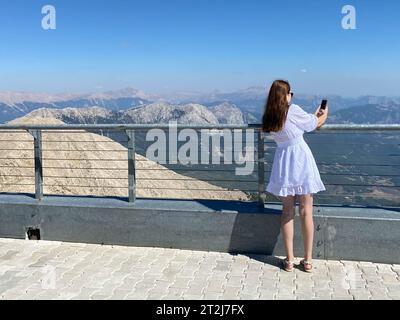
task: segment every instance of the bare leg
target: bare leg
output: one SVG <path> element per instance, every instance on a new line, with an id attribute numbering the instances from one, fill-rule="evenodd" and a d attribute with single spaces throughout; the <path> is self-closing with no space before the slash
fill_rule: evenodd
<path id="1" fill-rule="evenodd" d="M 283 209 L 281 219 L 281 228 L 283 236 L 283 239 L 287 255 L 287 259 L 290 261 L 294 260 L 293 244 L 294 232 L 294 227 L 295 205 L 295 196 L 289 196 L 285 197 L 280 197 L 282 201 L 283 205 Z"/>
<path id="2" fill-rule="evenodd" d="M 313 243 L 314 230 L 313 215 L 313 194 L 308 194 L 306 195 L 300 195 L 300 211 L 299 209 L 301 223 L 302 231 L 304 246 L 304 259 L 311 261 L 312 257 Z"/>

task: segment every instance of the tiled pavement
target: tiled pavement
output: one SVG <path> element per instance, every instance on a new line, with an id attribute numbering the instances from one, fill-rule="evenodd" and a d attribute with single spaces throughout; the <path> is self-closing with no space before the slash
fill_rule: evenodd
<path id="1" fill-rule="evenodd" d="M 314 260 L 314 272 L 309 274 L 297 269 L 292 274 L 279 269 L 279 257 L 255 255 L 236 255 L 221 253 L 157 248 L 146 248 L 53 242 L 0 239 L 0 299 L 213 299 L 396 299 L 400 299 L 400 265 L 378 264 L 367 262 L 336 261 Z"/>

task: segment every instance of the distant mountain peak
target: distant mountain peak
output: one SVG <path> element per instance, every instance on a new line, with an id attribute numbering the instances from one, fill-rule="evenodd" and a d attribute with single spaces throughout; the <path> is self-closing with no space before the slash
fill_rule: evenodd
<path id="1" fill-rule="evenodd" d="M 96 99 L 108 99 L 129 98 L 136 98 L 147 99 L 150 97 L 146 93 L 138 89 L 131 87 L 127 87 L 122 89 L 117 90 L 113 90 L 99 93 L 94 93 L 87 95 L 87 98 Z"/>

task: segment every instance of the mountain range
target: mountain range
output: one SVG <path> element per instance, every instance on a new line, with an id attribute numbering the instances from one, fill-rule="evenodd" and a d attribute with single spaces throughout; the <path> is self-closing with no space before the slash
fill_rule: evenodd
<path id="1" fill-rule="evenodd" d="M 26 115 L 37 116 L 50 115 L 68 123 L 160 123 L 175 120 L 180 123 L 218 124 L 216 123 L 239 124 L 260 122 L 268 90 L 262 87 L 251 87 L 246 89 L 228 93 L 224 93 L 216 91 L 210 93 L 192 92 L 178 92 L 160 95 L 149 94 L 134 88 L 128 88 L 100 93 L 76 94 L 56 94 L 13 92 L 0 92 L 0 123 L 4 123 L 13 119 Z M 300 105 L 305 111 L 313 113 L 322 99 L 327 98 L 329 102 L 329 115 L 327 123 L 374 123 L 385 124 L 400 123 L 400 97 L 363 96 L 356 98 L 348 98 L 337 95 L 315 95 L 295 94 L 293 102 Z"/>
<path id="2" fill-rule="evenodd" d="M 158 123 L 163 123 L 167 124 L 171 121 L 175 121 L 180 124 L 218 124 L 222 123 L 233 124 L 245 124 L 249 119 L 236 105 L 225 103 L 212 107 L 208 107 L 198 104 L 173 105 L 165 102 L 157 102 L 125 110 L 116 111 L 101 107 L 65 108 L 61 109 L 53 108 L 41 108 L 34 110 L 27 114 L 28 117 L 43 118 L 54 118 L 70 124 L 100 124 L 123 123 L 145 124 Z"/>

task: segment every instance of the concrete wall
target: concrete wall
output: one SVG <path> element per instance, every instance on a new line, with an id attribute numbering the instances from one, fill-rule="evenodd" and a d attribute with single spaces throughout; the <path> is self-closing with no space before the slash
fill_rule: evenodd
<path id="1" fill-rule="evenodd" d="M 86 197 L 47 196 L 40 203 L 29 195 L 0 194 L 0 237 L 25 238 L 26 227 L 40 227 L 41 239 L 74 242 L 175 248 L 250 254 L 285 255 L 280 230 L 281 205 L 277 204 L 269 204 L 263 209 L 256 204 L 231 201 L 208 201 L 138 199 L 134 204 L 130 204 L 123 199 Z M 314 247 L 314 258 L 353 260 L 359 260 L 386 263 L 400 263 L 400 208 L 366 208 L 323 206 L 314 206 L 314 222 L 315 226 Z M 295 234 L 294 245 L 296 258 L 303 256 L 303 246 L 299 216 L 297 212 L 295 219 Z"/>

